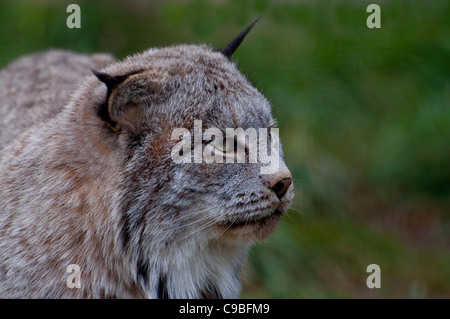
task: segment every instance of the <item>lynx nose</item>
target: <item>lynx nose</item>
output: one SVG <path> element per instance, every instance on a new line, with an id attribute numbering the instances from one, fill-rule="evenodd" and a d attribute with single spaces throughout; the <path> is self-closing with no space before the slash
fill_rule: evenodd
<path id="1" fill-rule="evenodd" d="M 276 194 L 279 200 L 280 199 L 281 200 L 286 193 L 288 189 L 292 182 L 292 178 L 288 177 L 287 177 L 280 180 L 273 186 L 271 188 Z"/>

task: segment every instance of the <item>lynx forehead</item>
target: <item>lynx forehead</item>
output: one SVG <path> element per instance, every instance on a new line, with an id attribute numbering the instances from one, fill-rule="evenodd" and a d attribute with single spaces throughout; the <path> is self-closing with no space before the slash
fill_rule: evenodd
<path id="1" fill-rule="evenodd" d="M 282 215 L 287 211 L 293 196 L 292 176 L 284 163 L 281 147 L 277 149 L 277 170 L 270 174 L 261 174 L 262 162 L 249 161 L 223 164 L 209 161 L 173 162 L 172 151 L 177 142 L 171 137 L 175 128 L 185 128 L 192 138 L 192 145 L 196 145 L 194 129 L 203 134 L 213 127 L 216 134 L 200 141 L 200 146 L 232 155 L 239 150 L 216 137 L 229 128 L 255 129 L 276 127 L 269 103 L 246 79 L 229 59 L 250 29 L 249 27 L 220 52 L 204 45 L 183 45 L 149 50 L 118 62 L 106 55 L 87 56 L 65 51 L 51 51 L 21 58 L 0 72 L 0 216 L 0 297 L 74 298 L 234 298 L 239 296 L 241 269 L 250 245 L 269 236 L 276 228 Z M 81 281 L 79 289 L 66 286 L 66 268 L 74 264 L 79 266 Z M 259 143 L 276 138 L 268 133 Z M 243 156 L 250 155 L 244 144 Z"/>

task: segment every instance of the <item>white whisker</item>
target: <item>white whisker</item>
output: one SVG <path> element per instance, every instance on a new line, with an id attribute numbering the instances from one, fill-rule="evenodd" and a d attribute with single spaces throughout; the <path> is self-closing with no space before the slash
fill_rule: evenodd
<path id="1" fill-rule="evenodd" d="M 194 235 L 199 232 L 211 226 L 216 223 L 216 220 L 211 220 L 211 221 L 202 226 L 185 236 L 177 240 L 177 241 L 182 240 Z"/>

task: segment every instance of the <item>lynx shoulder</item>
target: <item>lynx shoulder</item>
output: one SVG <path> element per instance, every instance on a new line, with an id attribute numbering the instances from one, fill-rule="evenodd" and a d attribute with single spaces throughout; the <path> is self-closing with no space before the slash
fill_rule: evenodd
<path id="1" fill-rule="evenodd" d="M 176 163 L 170 154 L 178 141 L 171 138 L 177 127 L 193 132 L 195 120 L 202 120 L 202 129 L 249 128 L 270 128 L 275 126 L 269 103 L 259 91 L 253 87 L 229 59 L 246 34 L 241 34 L 222 53 L 204 45 L 182 45 L 148 50 L 117 62 L 109 55 L 88 56 L 64 51 L 54 51 L 23 57 L 0 72 L 0 298 L 234 298 L 239 297 L 241 269 L 250 245 L 269 236 L 276 228 L 281 217 L 287 210 L 293 196 L 292 178 L 284 163 L 281 150 L 278 170 L 273 174 L 260 174 L 261 163 Z M 68 265 L 79 265 L 79 287 L 66 285 Z M 202 146 L 214 141 L 202 140 Z"/>
<path id="2" fill-rule="evenodd" d="M 32 125 L 43 122 L 57 114 L 68 101 L 70 96 L 84 77 L 90 74 L 92 69 L 97 69 L 115 61 L 110 55 L 100 54 L 90 56 L 63 51 L 55 50 L 23 57 L 12 63 L 0 72 L 0 150 L 9 142 Z"/>

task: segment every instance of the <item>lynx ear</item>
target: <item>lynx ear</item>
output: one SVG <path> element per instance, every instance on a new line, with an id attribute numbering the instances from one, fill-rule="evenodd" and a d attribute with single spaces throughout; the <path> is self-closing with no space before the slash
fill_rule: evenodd
<path id="1" fill-rule="evenodd" d="M 113 76 L 108 73 L 93 71 L 97 78 L 107 86 L 107 96 L 105 102 L 98 111 L 98 115 L 113 127 L 118 127 L 130 131 L 139 132 L 144 118 L 146 108 L 153 104 L 160 103 L 162 90 L 165 82 L 163 76 L 151 71 L 139 71 L 123 75 Z"/>
<path id="2" fill-rule="evenodd" d="M 106 85 L 107 89 L 107 94 L 105 102 L 100 107 L 98 110 L 98 116 L 102 118 L 105 122 L 109 123 L 113 128 L 116 124 L 116 122 L 112 120 L 109 110 L 109 105 L 110 97 L 114 89 L 121 83 L 126 80 L 129 75 L 123 75 L 113 76 L 107 73 L 93 70 L 94 75 L 102 82 Z"/>
<path id="3" fill-rule="evenodd" d="M 112 76 L 106 73 L 94 70 L 93 71 L 94 75 L 102 82 L 107 86 L 108 90 L 108 97 L 112 90 L 125 80 L 125 79 L 131 75 L 128 74 L 124 75 Z"/>
<path id="4" fill-rule="evenodd" d="M 246 36 L 251 30 L 255 24 L 259 21 L 260 17 L 258 17 L 255 21 L 230 42 L 226 48 L 221 51 L 225 56 L 226 57 L 231 60 L 231 58 L 233 54 L 242 42 Z"/>

